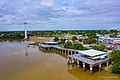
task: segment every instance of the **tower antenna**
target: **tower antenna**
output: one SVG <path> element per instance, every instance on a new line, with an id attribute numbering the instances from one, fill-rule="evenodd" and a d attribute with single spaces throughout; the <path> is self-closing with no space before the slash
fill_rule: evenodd
<path id="1" fill-rule="evenodd" d="M 25 17 L 24 28 L 25 34 L 24 32 L 25 36 L 24 38 L 26 38 L 24 39 L 28 38 L 27 33 L 27 20 L 26 22 L 27 19 Z"/>

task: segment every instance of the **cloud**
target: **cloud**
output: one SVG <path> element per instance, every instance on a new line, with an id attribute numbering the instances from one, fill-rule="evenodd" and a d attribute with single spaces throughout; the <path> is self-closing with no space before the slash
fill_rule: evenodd
<path id="1" fill-rule="evenodd" d="M 99 28 L 96 26 L 106 26 L 108 22 L 111 29 L 116 28 L 116 26 L 119 26 L 119 23 L 114 23 L 120 21 L 120 16 L 119 18 L 120 12 L 120 1 L 118 0 L 19 0 L 21 1 L 15 0 L 0 0 L 0 30 L 6 30 L 7 26 L 10 25 L 8 28 L 11 26 L 12 27 L 23 26 L 22 24 L 25 20 L 25 18 L 27 18 L 31 30 L 35 29 L 39 30 L 40 29 L 74 29 L 72 28 L 78 29 L 84 28 L 82 29 L 90 29 L 88 28 L 95 29 L 105 29 L 105 27 L 101 27 Z M 88 27 L 92 25 L 96 27 Z M 13 29 L 14 31 L 14 28 L 11 28 L 11 30 Z M 73 26 L 77 26 L 76 28 Z M 86 26 L 85 28 L 82 26 Z M 32 27 L 33 26 L 35 27 Z M 58 26 L 60 27 L 57 27 Z M 68 27 L 69 26 L 71 27 Z"/>

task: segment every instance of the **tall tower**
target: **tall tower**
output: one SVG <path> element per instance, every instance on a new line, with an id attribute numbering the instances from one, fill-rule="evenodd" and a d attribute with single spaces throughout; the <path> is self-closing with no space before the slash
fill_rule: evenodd
<path id="1" fill-rule="evenodd" d="M 27 36 L 27 22 L 24 22 L 24 29 L 25 33 L 23 34 L 25 34 L 25 38 L 29 38 Z"/>

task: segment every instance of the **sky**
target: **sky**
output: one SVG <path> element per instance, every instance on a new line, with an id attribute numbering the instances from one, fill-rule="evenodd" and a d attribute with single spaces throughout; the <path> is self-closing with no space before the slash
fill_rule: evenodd
<path id="1" fill-rule="evenodd" d="M 96 30 L 111 29 L 115 29 L 120 28 L 120 0 L 0 0 L 0 31 L 17 31 L 15 30 L 21 31 L 19 30 L 24 30 L 24 26 L 23 23 L 26 22 L 27 22 L 27 26 L 26 24 L 28 30 Z"/>

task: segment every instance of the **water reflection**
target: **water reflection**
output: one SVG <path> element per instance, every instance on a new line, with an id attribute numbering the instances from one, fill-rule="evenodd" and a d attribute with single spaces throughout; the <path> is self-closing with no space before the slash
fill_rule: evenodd
<path id="1" fill-rule="evenodd" d="M 44 53 L 49 53 L 47 54 L 52 53 L 53 53 L 65 58 L 66 60 L 68 58 L 68 54 L 62 53 L 58 51 L 52 50 L 45 50 L 39 47 L 40 48 L 38 49 Z"/>
<path id="2" fill-rule="evenodd" d="M 26 42 L 25 40 L 25 55 L 27 58 L 28 54 L 28 50 L 29 44 L 28 46 L 28 41 Z"/>

